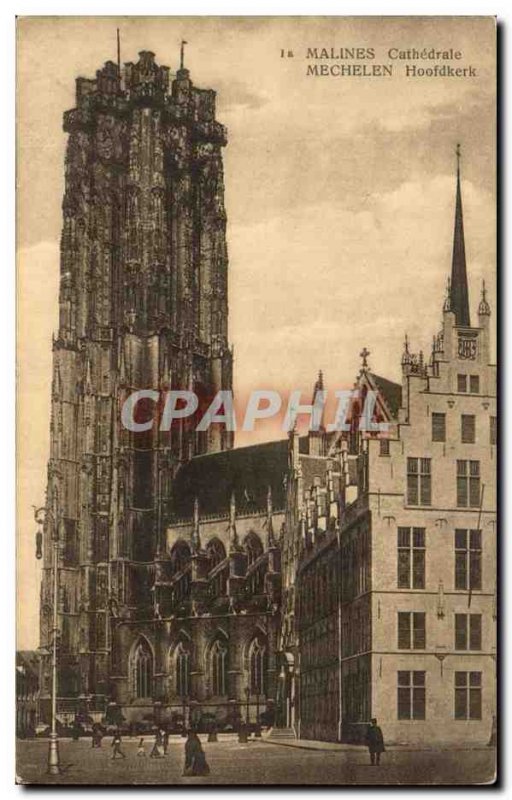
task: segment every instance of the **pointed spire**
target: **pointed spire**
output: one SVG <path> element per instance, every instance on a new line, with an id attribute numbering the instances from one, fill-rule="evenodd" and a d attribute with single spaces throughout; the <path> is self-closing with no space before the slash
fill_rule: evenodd
<path id="1" fill-rule="evenodd" d="M 451 300 L 451 311 L 455 314 L 457 326 L 470 326 L 470 319 L 468 289 L 464 235 L 462 202 L 460 180 L 460 144 L 457 144 L 456 152 L 457 160 L 457 174 L 455 220 L 453 246 L 450 296 Z"/>
<path id="2" fill-rule="evenodd" d="M 200 528 L 199 505 L 199 501 L 197 495 L 194 499 L 193 514 L 193 520 L 192 543 L 193 547 L 196 552 L 200 549 L 201 545 L 200 536 Z"/>
<path id="3" fill-rule="evenodd" d="M 408 366 L 411 362 L 411 355 L 409 349 L 409 342 L 407 332 L 404 338 L 404 349 L 402 357 L 402 366 Z"/>
<path id="4" fill-rule="evenodd" d="M 324 409 L 325 399 L 323 375 L 322 370 L 319 370 L 317 379 L 314 385 L 312 401 L 314 407 L 318 397 L 320 406 L 320 418 L 318 421 L 318 428 L 312 428 L 316 430 L 324 431 L 325 427 L 324 422 Z M 312 418 L 312 425 L 313 423 L 314 415 L 313 413 Z"/>
<path id="5" fill-rule="evenodd" d="M 317 380 L 314 385 L 313 396 L 312 402 L 314 404 L 316 396 L 317 396 L 318 392 L 323 392 L 324 390 L 323 374 L 322 370 L 319 370 Z"/>
<path id="6" fill-rule="evenodd" d="M 269 484 L 267 494 L 267 541 L 269 549 L 275 545 L 275 539 L 273 525 L 273 513 L 272 490 Z"/>
<path id="7" fill-rule="evenodd" d="M 485 280 L 482 280 L 481 299 L 478 309 L 478 316 L 491 316 L 491 310 L 489 304 L 487 300 L 487 292 L 485 284 Z"/>

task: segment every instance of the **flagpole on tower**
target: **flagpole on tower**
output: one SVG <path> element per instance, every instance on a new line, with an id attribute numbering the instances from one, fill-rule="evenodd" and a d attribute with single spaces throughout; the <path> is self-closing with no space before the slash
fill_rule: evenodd
<path id="1" fill-rule="evenodd" d="M 183 40 L 181 41 L 180 56 L 180 70 L 184 70 L 184 48 L 188 43 L 187 41 Z"/>
<path id="2" fill-rule="evenodd" d="M 120 40 L 120 31 L 118 27 L 117 30 L 117 58 L 118 72 L 120 77 L 121 71 L 121 61 Z"/>

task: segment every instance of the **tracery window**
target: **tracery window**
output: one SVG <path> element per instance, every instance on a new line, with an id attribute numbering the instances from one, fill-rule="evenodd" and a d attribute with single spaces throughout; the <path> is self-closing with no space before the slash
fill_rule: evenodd
<path id="1" fill-rule="evenodd" d="M 187 697 L 190 693 L 190 651 L 186 644 L 180 641 L 175 651 L 176 681 L 176 692 L 179 697 Z"/>
<path id="2" fill-rule="evenodd" d="M 251 694 L 266 694 L 266 647 L 256 637 L 251 644 L 249 650 L 249 683 Z"/>
<path id="3" fill-rule="evenodd" d="M 263 546 L 260 539 L 258 535 L 251 531 L 247 536 L 244 541 L 244 547 L 248 557 L 248 565 L 250 565 L 256 561 L 263 553 Z"/>
<path id="4" fill-rule="evenodd" d="M 141 640 L 134 651 L 132 659 L 132 677 L 135 696 L 138 698 L 146 698 L 151 697 L 152 692 L 153 661 L 151 652 L 147 642 Z"/>
<path id="5" fill-rule="evenodd" d="M 228 653 L 226 643 L 217 639 L 212 646 L 210 655 L 212 691 L 215 696 L 227 695 L 227 657 Z"/>

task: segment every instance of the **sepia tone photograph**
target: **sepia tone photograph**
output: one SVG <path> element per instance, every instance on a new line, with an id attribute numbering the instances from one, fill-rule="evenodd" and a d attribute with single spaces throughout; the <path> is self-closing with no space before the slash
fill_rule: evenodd
<path id="1" fill-rule="evenodd" d="M 276 786 L 487 785 L 497 781 L 497 514 L 496 21 L 494 17 L 26 17 L 18 17 L 16 65 L 17 434 L 16 783 L 40 785 L 227 785 Z"/>

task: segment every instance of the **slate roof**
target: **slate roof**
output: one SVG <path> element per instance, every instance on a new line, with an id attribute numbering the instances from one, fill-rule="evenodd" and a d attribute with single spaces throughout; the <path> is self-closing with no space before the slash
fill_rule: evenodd
<path id="1" fill-rule="evenodd" d="M 368 374 L 375 385 L 377 390 L 383 397 L 389 409 L 392 414 L 393 418 L 397 419 L 402 400 L 402 386 L 370 371 Z"/>
<path id="2" fill-rule="evenodd" d="M 201 515 L 226 515 L 229 511 L 231 492 L 235 492 L 237 513 L 248 513 L 266 509 L 268 486 L 272 488 L 273 509 L 283 509 L 285 504 L 285 494 L 284 479 L 288 469 L 288 440 L 284 439 L 195 457 L 180 468 L 175 478 L 173 488 L 173 508 L 176 519 L 192 517 L 194 498 L 198 496 Z"/>

